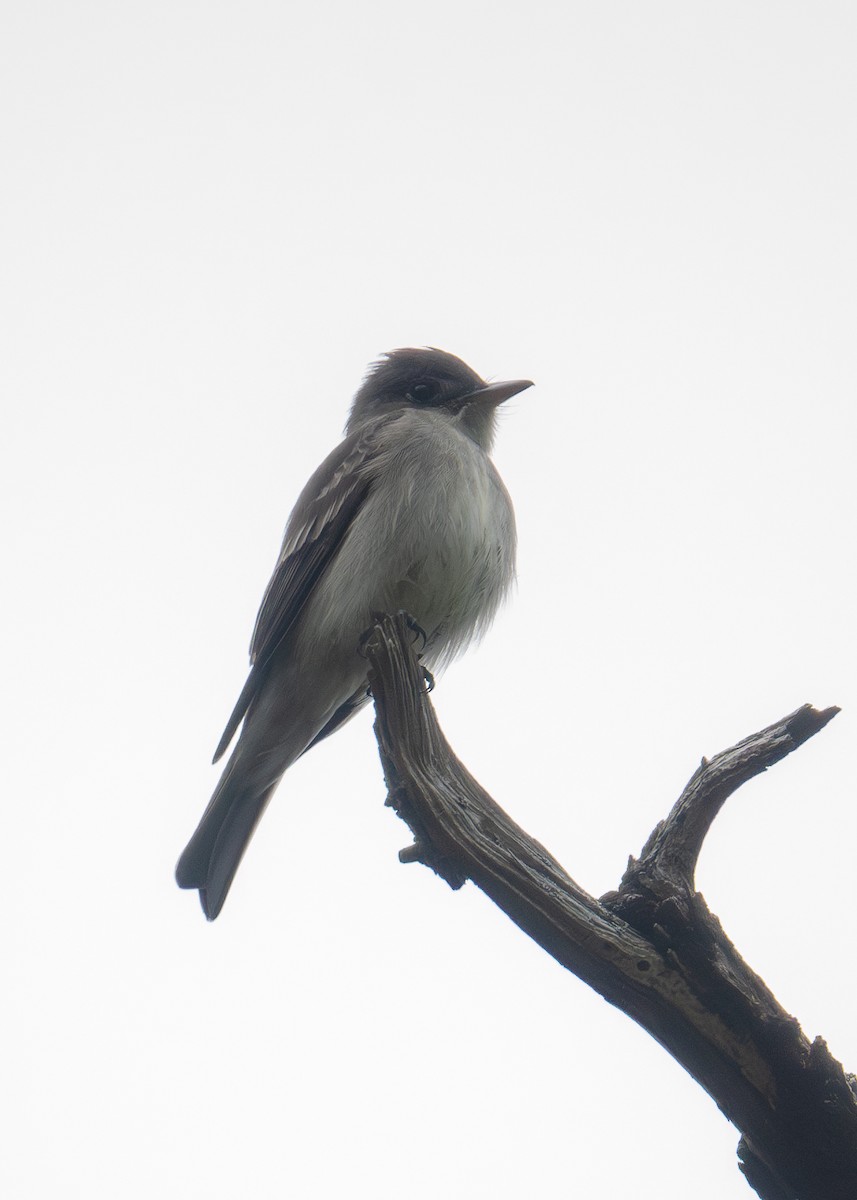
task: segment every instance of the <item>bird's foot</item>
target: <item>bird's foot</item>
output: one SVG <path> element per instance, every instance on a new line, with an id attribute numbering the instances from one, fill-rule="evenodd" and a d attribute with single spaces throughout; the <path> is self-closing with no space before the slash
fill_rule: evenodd
<path id="1" fill-rule="evenodd" d="M 425 631 L 417 621 L 407 610 L 401 609 L 396 615 L 402 617 L 410 630 L 415 636 L 414 641 L 421 640 L 420 653 L 426 648 L 428 639 Z"/>
<path id="2" fill-rule="evenodd" d="M 425 631 L 411 614 L 404 609 L 395 614 L 403 618 L 409 630 L 415 635 L 412 642 L 421 641 L 418 657 L 420 657 L 426 646 L 428 641 Z M 375 625 L 372 625 L 363 632 L 358 641 L 358 652 L 362 657 L 367 658 L 366 646 L 375 629 Z M 435 684 L 434 675 L 421 663 L 421 668 L 427 692 L 433 691 Z M 387 614 L 374 611 L 371 615 L 374 621 L 378 621 Z M 367 687 L 366 695 L 372 697 L 371 688 Z"/>
<path id="3" fill-rule="evenodd" d="M 420 653 L 425 649 L 428 641 L 426 632 L 413 616 L 402 608 L 396 615 L 403 618 L 409 630 L 415 635 L 413 640 L 414 644 L 418 639 L 421 643 Z M 366 657 L 366 644 L 374 631 L 375 625 L 373 624 L 362 633 L 358 641 L 358 652 L 362 657 Z M 387 614 L 383 612 L 371 612 L 371 617 L 374 622 L 380 621 Z"/>

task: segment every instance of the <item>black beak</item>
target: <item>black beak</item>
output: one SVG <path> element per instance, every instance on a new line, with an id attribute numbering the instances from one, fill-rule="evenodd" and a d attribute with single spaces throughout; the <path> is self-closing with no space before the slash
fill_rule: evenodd
<path id="1" fill-rule="evenodd" d="M 531 380 L 511 380 L 491 383 L 475 390 L 460 401 L 462 407 L 474 403 L 496 406 L 533 385 Z"/>

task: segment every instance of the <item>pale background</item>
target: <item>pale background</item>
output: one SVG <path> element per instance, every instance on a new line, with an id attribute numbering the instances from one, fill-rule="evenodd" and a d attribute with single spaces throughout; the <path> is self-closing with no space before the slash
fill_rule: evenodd
<path id="1" fill-rule="evenodd" d="M 854 622 L 857 11 L 851 3 L 260 3 L 9 3 L 2 30 L 2 481 L 5 494 L 3 912 L 3 1194 L 11 1197 L 508 1198 L 530 1195 L 748 1200 L 734 1161 L 737 1136 L 710 1100 L 650 1038 L 548 958 L 471 886 L 455 895 L 423 868 L 397 864 L 408 831 L 388 810 L 368 712 L 293 768 L 265 819 L 219 922 L 206 926 L 195 895 L 176 890 L 171 870 L 218 777 L 208 761 L 243 680 L 251 625 L 294 497 L 337 438 L 367 362 L 396 345 L 438 344 L 491 377 L 530 376 L 538 386 L 507 405 L 495 458 L 516 502 L 520 539 L 519 589 L 484 644 L 439 681 L 435 703 L 453 747 L 496 798 L 594 893 L 610 889 L 700 760 L 808 701 L 845 708 L 825 733 L 731 800 L 704 847 L 698 882 L 740 950 L 807 1030 L 857 1070 L 853 954 L 857 669 Z"/>

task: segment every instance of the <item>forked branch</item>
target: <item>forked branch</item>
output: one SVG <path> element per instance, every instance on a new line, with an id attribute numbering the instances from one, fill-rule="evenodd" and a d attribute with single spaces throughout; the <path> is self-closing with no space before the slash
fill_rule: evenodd
<path id="1" fill-rule="evenodd" d="M 376 732 L 388 789 L 387 803 L 408 823 L 415 841 L 399 858 L 429 865 L 455 889 L 470 878 L 551 955 L 650 1032 L 709 1093 L 742 1134 L 739 1150 L 742 1171 L 763 1200 L 853 1200 L 857 1193 L 857 1096 L 853 1083 L 819 1038 L 813 1044 L 739 955 L 693 885 L 695 866 L 706 833 L 725 800 L 744 782 L 790 753 L 825 725 L 838 710 L 817 711 L 808 705 L 701 765 L 670 812 L 651 834 L 638 860 L 632 860 L 617 890 L 597 899 L 577 885 L 554 858 L 509 818 L 456 758 L 440 730 L 425 685 L 406 617 L 381 616 L 364 643 L 376 713 Z"/>

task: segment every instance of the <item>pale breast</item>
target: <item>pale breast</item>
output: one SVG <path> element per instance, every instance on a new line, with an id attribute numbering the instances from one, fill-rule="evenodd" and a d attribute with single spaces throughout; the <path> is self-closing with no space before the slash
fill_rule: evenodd
<path id="1" fill-rule="evenodd" d="M 409 611 L 430 638 L 424 657 L 433 667 L 447 662 L 488 627 L 514 577 L 515 537 L 514 516 L 508 494 L 487 454 L 443 415 L 408 411 L 394 425 L 384 440 L 371 490 L 313 600 L 319 636 L 351 640 L 368 626 L 373 611 Z M 343 629 L 342 616 L 346 610 L 351 618 Z"/>

